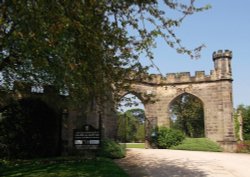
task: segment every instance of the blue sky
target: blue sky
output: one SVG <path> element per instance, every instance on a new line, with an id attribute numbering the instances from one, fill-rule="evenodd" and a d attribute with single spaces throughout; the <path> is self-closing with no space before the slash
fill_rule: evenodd
<path id="1" fill-rule="evenodd" d="M 232 67 L 233 73 L 233 86 L 234 108 L 240 104 L 250 105 L 250 86 L 250 9 L 249 11 L 250 4 L 250 0 L 197 0 L 197 4 L 202 5 L 209 4 L 213 7 L 210 10 L 192 15 L 186 19 L 180 28 L 176 30 L 177 35 L 181 38 L 184 45 L 191 48 L 198 47 L 201 43 L 206 45 L 201 54 L 201 58 L 197 60 L 191 60 L 188 56 L 177 54 L 174 50 L 169 48 L 160 38 L 157 42 L 158 44 L 156 49 L 154 49 L 155 60 L 154 61 L 163 74 L 177 72 L 191 72 L 192 76 L 197 71 L 205 71 L 207 75 L 210 74 L 210 70 L 214 69 L 212 57 L 212 52 L 222 49 L 228 49 L 233 51 Z M 157 71 L 152 68 L 151 73 L 157 73 Z"/>

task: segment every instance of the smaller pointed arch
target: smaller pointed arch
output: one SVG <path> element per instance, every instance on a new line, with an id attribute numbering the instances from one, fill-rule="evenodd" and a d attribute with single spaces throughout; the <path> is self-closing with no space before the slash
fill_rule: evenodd
<path id="1" fill-rule="evenodd" d="M 131 108 L 139 108 L 144 109 L 144 106 L 143 99 L 140 94 L 136 93 L 137 92 L 133 92 L 129 91 L 131 92 L 127 92 L 123 94 L 122 95 L 117 103 L 117 109 L 118 111 L 122 111 L 123 112 L 123 109 L 125 110 L 127 110 Z M 121 108 L 122 108 L 123 108 L 122 110 Z"/>
<path id="2" fill-rule="evenodd" d="M 145 118 L 146 120 L 145 113 L 145 109 L 143 103 L 140 98 L 138 98 L 137 94 L 133 94 L 133 92 L 127 92 L 121 97 L 119 105 L 117 109 L 117 139 L 119 142 L 128 143 L 134 142 L 139 143 L 144 143 L 145 139 Z"/>

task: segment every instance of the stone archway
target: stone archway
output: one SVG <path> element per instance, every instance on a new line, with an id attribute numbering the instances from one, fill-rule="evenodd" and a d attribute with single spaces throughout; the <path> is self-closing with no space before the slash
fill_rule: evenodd
<path id="1" fill-rule="evenodd" d="M 186 93 L 186 92 L 195 96 L 202 100 L 204 108 L 205 127 L 206 137 L 218 143 L 223 147 L 225 151 L 235 151 L 235 138 L 233 122 L 232 80 L 233 82 L 232 75 L 231 66 L 232 52 L 227 50 L 224 51 L 220 50 L 213 53 L 214 68 L 209 75 L 205 75 L 205 71 L 196 71 L 195 76 L 191 76 L 189 72 L 179 73 L 171 73 L 164 77 L 160 75 L 140 76 L 137 77 L 131 86 L 130 91 L 139 94 L 144 99 L 145 112 L 146 116 L 151 122 L 155 122 L 159 126 L 166 125 L 164 126 L 169 126 L 169 114 L 166 108 L 174 98 L 181 94 Z M 147 101 L 150 97 L 152 101 Z"/>

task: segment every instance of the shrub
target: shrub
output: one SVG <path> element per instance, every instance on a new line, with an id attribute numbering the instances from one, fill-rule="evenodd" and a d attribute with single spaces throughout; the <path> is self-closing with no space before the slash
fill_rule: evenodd
<path id="1" fill-rule="evenodd" d="M 185 138 L 184 134 L 181 131 L 164 127 L 159 127 L 157 137 L 157 143 L 159 148 L 170 148 L 171 146 L 175 146 L 181 143 Z"/>
<path id="2" fill-rule="evenodd" d="M 249 140 L 247 141 L 239 142 L 237 145 L 237 147 L 236 152 L 241 153 L 250 153 L 250 141 Z"/>
<path id="3" fill-rule="evenodd" d="M 206 151 L 215 152 L 219 152 L 223 151 L 221 147 L 218 144 L 207 138 L 187 138 L 182 142 L 183 143 L 176 146 L 171 147 L 171 149 L 179 150 L 183 150 L 200 151 Z"/>
<path id="4" fill-rule="evenodd" d="M 125 148 L 116 142 L 112 140 L 108 139 L 104 139 L 106 140 L 103 140 L 100 153 L 99 155 L 105 157 L 111 158 L 114 159 L 121 158 L 125 157 Z"/>

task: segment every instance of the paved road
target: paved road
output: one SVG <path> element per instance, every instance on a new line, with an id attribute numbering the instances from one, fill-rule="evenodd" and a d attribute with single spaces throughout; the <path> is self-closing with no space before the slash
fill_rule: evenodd
<path id="1" fill-rule="evenodd" d="M 170 150 L 156 149 L 128 149 L 126 158 L 117 160 L 116 161 L 120 166 L 124 168 L 131 177 L 250 177 L 250 154 L 223 153 L 206 152 L 190 151 Z"/>

